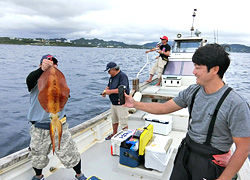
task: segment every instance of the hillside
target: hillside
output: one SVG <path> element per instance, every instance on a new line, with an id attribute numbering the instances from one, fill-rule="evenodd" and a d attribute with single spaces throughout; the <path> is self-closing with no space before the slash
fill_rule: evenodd
<path id="1" fill-rule="evenodd" d="M 81 38 L 79 39 L 73 40 L 71 41 L 73 44 L 86 46 L 93 47 L 100 47 L 117 48 L 136 48 L 140 49 L 144 47 L 143 46 L 137 45 L 129 45 L 122 42 L 112 41 L 105 41 L 101 39 L 93 38 L 95 39 L 89 39 Z"/>
<path id="2" fill-rule="evenodd" d="M 0 44 L 8 44 L 27 45 L 48 46 L 63 46 L 84 47 L 89 47 L 110 48 L 126 48 L 147 49 L 155 48 L 158 42 L 147 43 L 147 44 L 142 45 L 138 45 L 124 44 L 126 43 L 110 40 L 112 41 L 105 41 L 101 39 L 93 38 L 95 39 L 88 39 L 82 38 L 74 40 L 68 40 L 64 38 L 45 39 L 39 38 L 31 39 L 33 38 L 18 38 L 0 37 Z M 231 49 L 231 52 L 239 52 L 250 53 L 250 47 L 248 46 L 243 45 L 239 44 L 227 44 L 227 46 L 229 45 Z M 169 41 L 169 45 L 171 46 L 173 42 L 174 41 Z"/>
<path id="3" fill-rule="evenodd" d="M 230 44 L 231 50 L 231 52 L 239 52 L 250 53 L 250 47 L 248 46 L 243 45 L 239 44 Z"/>

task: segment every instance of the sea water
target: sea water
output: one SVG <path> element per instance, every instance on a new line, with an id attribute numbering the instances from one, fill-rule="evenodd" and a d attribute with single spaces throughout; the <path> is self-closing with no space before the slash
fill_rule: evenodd
<path id="1" fill-rule="evenodd" d="M 7 45 L 0 45 L 0 113 L 1 117 L 0 124 L 0 158 L 24 148 L 28 147 L 30 139 L 29 129 L 30 125 L 27 119 L 27 115 L 29 107 L 29 93 L 26 84 L 26 77 L 32 71 L 37 69 L 42 56 L 49 53 L 58 57 L 58 69 L 64 73 L 68 85 L 70 89 L 70 96 L 66 108 L 67 120 L 71 128 L 72 127 L 84 122 L 97 115 L 109 109 L 110 102 L 108 97 L 104 98 L 99 95 L 106 87 L 108 82 L 109 74 L 104 71 L 108 62 L 112 61 L 117 63 L 120 67 L 122 71 L 128 75 L 130 84 L 130 88 L 132 88 L 132 79 L 135 79 L 137 74 L 146 62 L 147 58 L 145 50 L 139 49 L 96 48 L 71 47 L 39 46 Z M 250 102 L 249 89 L 249 74 L 250 62 L 249 64 L 250 54 L 244 53 L 231 53 L 231 65 L 228 70 L 226 82 L 240 94 Z M 148 77 L 148 73 L 139 77 L 141 82 L 145 81 Z M 152 59 L 158 54 L 153 53 L 149 53 L 149 58 Z"/>

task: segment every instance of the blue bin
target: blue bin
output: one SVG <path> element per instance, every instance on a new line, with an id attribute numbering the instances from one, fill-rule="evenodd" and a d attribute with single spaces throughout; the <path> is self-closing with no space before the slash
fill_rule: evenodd
<path id="1" fill-rule="evenodd" d="M 137 151 L 133 151 L 130 149 L 131 145 L 131 144 L 129 145 L 125 143 L 127 142 L 122 142 L 120 148 L 120 156 L 119 163 L 126 166 L 133 167 L 137 167 L 143 160 L 143 156 L 139 156 L 138 153 L 138 149 Z"/>

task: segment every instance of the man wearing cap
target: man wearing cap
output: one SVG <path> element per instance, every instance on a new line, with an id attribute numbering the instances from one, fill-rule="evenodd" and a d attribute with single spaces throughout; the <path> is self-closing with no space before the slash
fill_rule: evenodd
<path id="1" fill-rule="evenodd" d="M 167 63 L 171 48 L 168 44 L 168 37 L 166 36 L 162 36 L 164 37 L 160 38 L 162 42 L 162 44 L 158 49 L 157 47 L 150 50 L 148 50 L 144 53 L 152 52 L 153 51 L 157 51 L 159 54 L 160 55 L 156 58 L 158 59 L 154 65 L 151 69 L 150 74 L 150 76 L 148 80 L 145 81 L 147 82 L 151 82 L 153 77 L 157 70 L 158 74 L 158 79 L 159 79 L 156 85 L 157 86 L 159 86 L 161 83 L 161 76 L 163 72 L 164 68 Z"/>
<path id="2" fill-rule="evenodd" d="M 113 133 L 106 137 L 106 140 L 110 140 L 114 134 L 115 135 L 117 133 L 119 122 L 122 129 L 124 130 L 128 128 L 128 108 L 126 107 L 121 106 L 119 103 L 118 91 L 118 87 L 122 85 L 124 86 L 125 92 L 127 94 L 129 94 L 129 83 L 127 75 L 123 72 L 122 72 L 117 64 L 113 62 L 109 62 L 106 67 L 106 71 L 110 74 L 109 82 L 105 90 L 103 91 L 102 96 L 104 97 L 108 94 L 111 102 L 111 114 L 113 130 Z"/>
<path id="3" fill-rule="evenodd" d="M 29 150 L 30 150 L 29 156 L 31 160 L 33 168 L 36 174 L 31 180 L 44 180 L 44 177 L 42 173 L 43 168 L 47 166 L 49 162 L 48 155 L 51 151 L 50 126 L 50 114 L 45 111 L 40 104 L 38 97 L 39 92 L 38 87 L 38 82 L 41 75 L 52 66 L 57 67 L 58 60 L 53 56 L 49 54 L 43 56 L 40 62 L 39 68 L 28 75 L 26 81 L 30 95 L 30 107 L 28 115 L 28 118 L 32 125 L 30 129 L 31 139 Z M 59 118 L 62 123 L 62 134 L 60 150 L 56 147 L 55 150 L 56 154 L 62 163 L 66 168 L 73 168 L 76 173 L 75 178 L 77 180 L 85 180 L 87 179 L 81 171 L 81 162 L 80 155 L 76 146 L 75 142 L 74 142 L 68 129 L 68 124 L 66 121 L 65 107 L 63 110 L 59 112 Z"/>

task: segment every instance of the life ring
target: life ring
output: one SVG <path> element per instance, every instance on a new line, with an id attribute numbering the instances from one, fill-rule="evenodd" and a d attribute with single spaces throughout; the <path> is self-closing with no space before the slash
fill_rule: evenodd
<path id="1" fill-rule="evenodd" d="M 181 38 L 182 36 L 181 32 L 180 34 L 179 32 L 177 35 L 177 38 Z"/>

